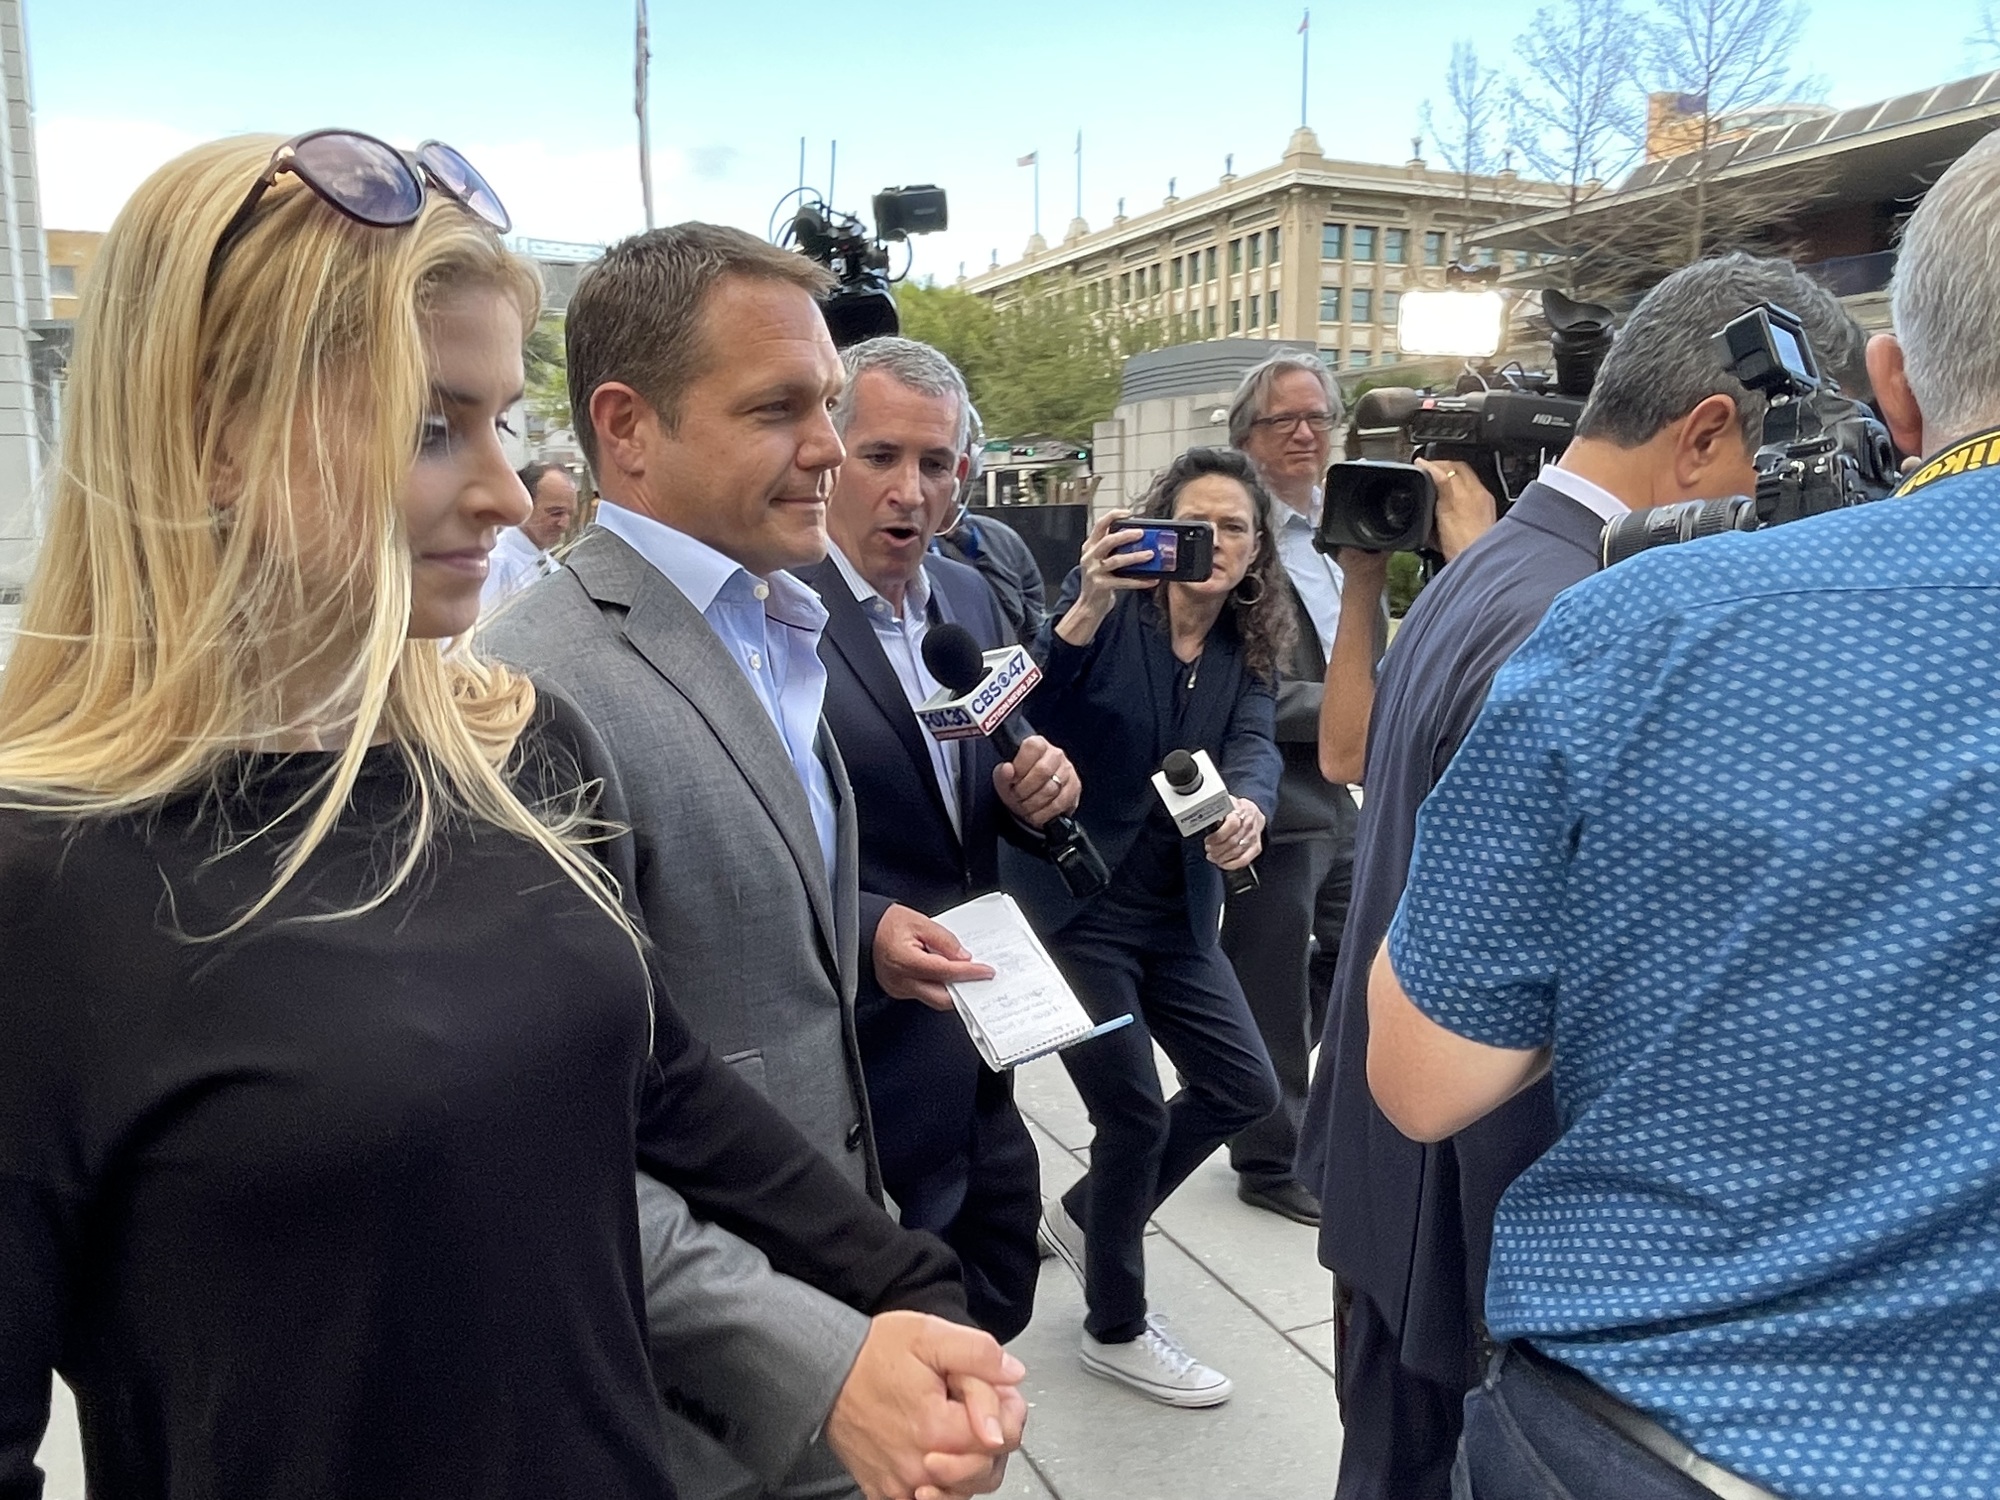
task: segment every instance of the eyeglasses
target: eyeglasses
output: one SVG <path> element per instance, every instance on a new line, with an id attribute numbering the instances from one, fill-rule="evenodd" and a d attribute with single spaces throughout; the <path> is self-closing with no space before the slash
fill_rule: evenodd
<path id="1" fill-rule="evenodd" d="M 438 191 L 504 235 L 512 227 L 509 215 L 488 183 L 457 150 L 436 140 L 425 141 L 410 155 L 374 137 L 347 129 L 322 129 L 301 134 L 277 148 L 270 163 L 219 237 L 207 270 L 210 285 L 226 253 L 245 232 L 260 201 L 283 173 L 297 176 L 326 203 L 353 221 L 376 228 L 397 228 L 413 223 L 420 216 L 427 190 Z"/>
<path id="2" fill-rule="evenodd" d="M 1302 422 L 1314 431 L 1323 433 L 1332 431 L 1336 421 L 1334 414 L 1328 411 L 1318 411 L 1278 414 L 1253 419 L 1250 426 L 1274 433 L 1287 433 Z"/>

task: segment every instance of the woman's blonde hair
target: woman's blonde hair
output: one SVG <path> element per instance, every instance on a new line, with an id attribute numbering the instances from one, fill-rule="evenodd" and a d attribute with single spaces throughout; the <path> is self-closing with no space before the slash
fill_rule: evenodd
<path id="1" fill-rule="evenodd" d="M 386 738 L 404 751 L 415 785 L 398 860 L 368 905 L 379 904 L 409 880 L 442 816 L 463 813 L 538 843 L 607 911 L 624 921 L 614 889 L 586 854 L 580 804 L 537 818 L 510 790 L 506 769 L 535 701 L 526 678 L 478 660 L 463 641 L 410 640 L 411 554 L 397 495 L 411 468 L 428 395 L 423 320 L 430 307 L 462 291 L 495 290 L 517 303 L 525 332 L 540 309 L 539 277 L 459 206 L 433 194 L 416 224 L 386 231 L 349 221 L 292 176 L 282 176 L 209 279 L 217 239 L 279 142 L 246 136 L 199 146 L 153 173 L 117 217 L 91 275 L 77 329 L 47 536 L 24 606 L 20 638 L 0 683 L 0 799 L 91 816 L 131 811 L 204 784 L 234 751 L 320 736 L 337 755 L 297 808 L 305 826 L 282 853 L 273 887 L 227 931 L 260 912 L 289 882 L 342 816 L 370 744 Z"/>

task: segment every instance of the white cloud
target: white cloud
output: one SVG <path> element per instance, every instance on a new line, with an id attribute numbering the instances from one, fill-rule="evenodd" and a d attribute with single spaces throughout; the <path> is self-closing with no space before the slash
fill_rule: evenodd
<path id="1" fill-rule="evenodd" d="M 45 226 L 58 229 L 105 230 L 132 192 L 159 166 L 200 142 L 205 137 L 155 122 L 92 116 L 38 115 L 35 121 L 37 165 Z"/>

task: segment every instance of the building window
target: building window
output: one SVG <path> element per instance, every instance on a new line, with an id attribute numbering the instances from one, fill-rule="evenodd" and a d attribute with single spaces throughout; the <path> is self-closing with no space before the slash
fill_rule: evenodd
<path id="1" fill-rule="evenodd" d="M 1274 266 L 1278 264 L 1281 257 L 1281 244 L 1280 231 L 1277 227 L 1268 231 L 1269 251 L 1269 259 Z"/>
<path id="2" fill-rule="evenodd" d="M 1128 272 L 1120 275 L 1119 284 L 1119 302 L 1124 303 L 1129 302 L 1131 298 L 1131 278 Z"/>
<path id="3" fill-rule="evenodd" d="M 1151 292 L 1156 295 L 1162 291 L 1161 266 L 1156 262 L 1150 268 L 1149 283 Z"/>
<path id="4" fill-rule="evenodd" d="M 1478 264 L 1485 266 L 1492 266 L 1497 264 L 1498 258 L 1497 252 L 1491 247 L 1482 247 L 1477 253 Z"/>
<path id="5" fill-rule="evenodd" d="M 1401 228 L 1388 228 L 1384 235 L 1384 263 L 1392 265 L 1403 265 L 1407 263 L 1407 243 L 1408 231 Z"/>
<path id="6" fill-rule="evenodd" d="M 1243 249 L 1242 240 L 1238 238 L 1231 241 L 1229 245 L 1229 271 L 1233 274 L 1240 273 L 1243 268 Z"/>
<path id="7" fill-rule="evenodd" d="M 1355 226 L 1353 231 L 1352 250 L 1352 258 L 1358 262 L 1371 262 L 1375 259 L 1376 245 L 1376 229 L 1371 226 Z"/>
<path id="8" fill-rule="evenodd" d="M 1398 323 L 1399 314 L 1400 292 L 1393 290 L 1385 290 L 1382 295 L 1382 322 L 1393 327 Z"/>
<path id="9" fill-rule="evenodd" d="M 71 297 L 77 295 L 76 267 L 72 265 L 50 265 L 50 293 L 55 296 Z"/>
<path id="10" fill-rule="evenodd" d="M 1218 307 L 1211 306 L 1206 309 L 1206 330 L 1209 337 L 1214 337 L 1218 331 Z M 1211 250 L 1209 255 L 1213 256 L 1214 252 Z"/>
<path id="11" fill-rule="evenodd" d="M 1323 286 L 1321 290 L 1319 319 L 1321 323 L 1336 323 L 1340 321 L 1341 311 L 1341 288 L 1336 286 Z"/>
<path id="12" fill-rule="evenodd" d="M 1446 235 L 1441 231 L 1428 231 L 1424 234 L 1423 247 L 1423 265 L 1436 267 L 1444 264 Z"/>
<path id="13" fill-rule="evenodd" d="M 1350 295 L 1350 321 L 1359 324 L 1370 323 L 1373 319 L 1373 294 L 1370 288 L 1354 288 Z"/>
<path id="14" fill-rule="evenodd" d="M 1353 369 L 1366 369 L 1370 362 L 1369 351 L 1362 349 L 1349 350 L 1348 359 L 1348 368 Z"/>
<path id="15" fill-rule="evenodd" d="M 1171 263 L 1171 285 L 1173 289 L 1180 289 L 1183 285 L 1183 260 L 1176 256 Z"/>
<path id="16" fill-rule="evenodd" d="M 1385 350 L 1378 354 L 1377 363 L 1381 365 L 1394 365 L 1400 357 L 1396 352 Z"/>
<path id="17" fill-rule="evenodd" d="M 1275 328 L 1279 322 L 1279 293 L 1274 290 L 1267 293 L 1267 312 L 1266 323 Z"/>
<path id="18" fill-rule="evenodd" d="M 1218 272 L 1218 249 L 1212 245 L 1205 250 L 1205 275 L 1204 280 L 1211 282 L 1216 280 Z"/>
<path id="19" fill-rule="evenodd" d="M 1229 322 L 1229 332 L 1234 333 L 1240 332 L 1242 327 L 1242 305 L 1240 300 L 1233 299 L 1230 303 Z"/>
<path id="20" fill-rule="evenodd" d="M 1248 240 L 1248 263 L 1250 268 L 1255 269 L 1261 265 L 1262 259 L 1263 240 L 1261 235 L 1251 235 Z"/>
<path id="21" fill-rule="evenodd" d="M 1340 260 L 1344 254 L 1345 225 L 1329 223 L 1323 225 L 1322 236 L 1322 258 L 1326 260 Z"/>

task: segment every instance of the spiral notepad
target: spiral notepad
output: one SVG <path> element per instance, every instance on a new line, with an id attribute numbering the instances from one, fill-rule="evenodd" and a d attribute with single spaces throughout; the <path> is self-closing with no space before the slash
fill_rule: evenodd
<path id="1" fill-rule="evenodd" d="M 953 933 L 974 959 L 995 969 L 994 979 L 949 984 L 957 1010 L 978 1051 L 990 1067 L 1002 1071 L 1131 1023 L 1130 1014 L 1094 1025 L 1011 896 L 994 892 L 940 914 L 934 919 Z"/>

